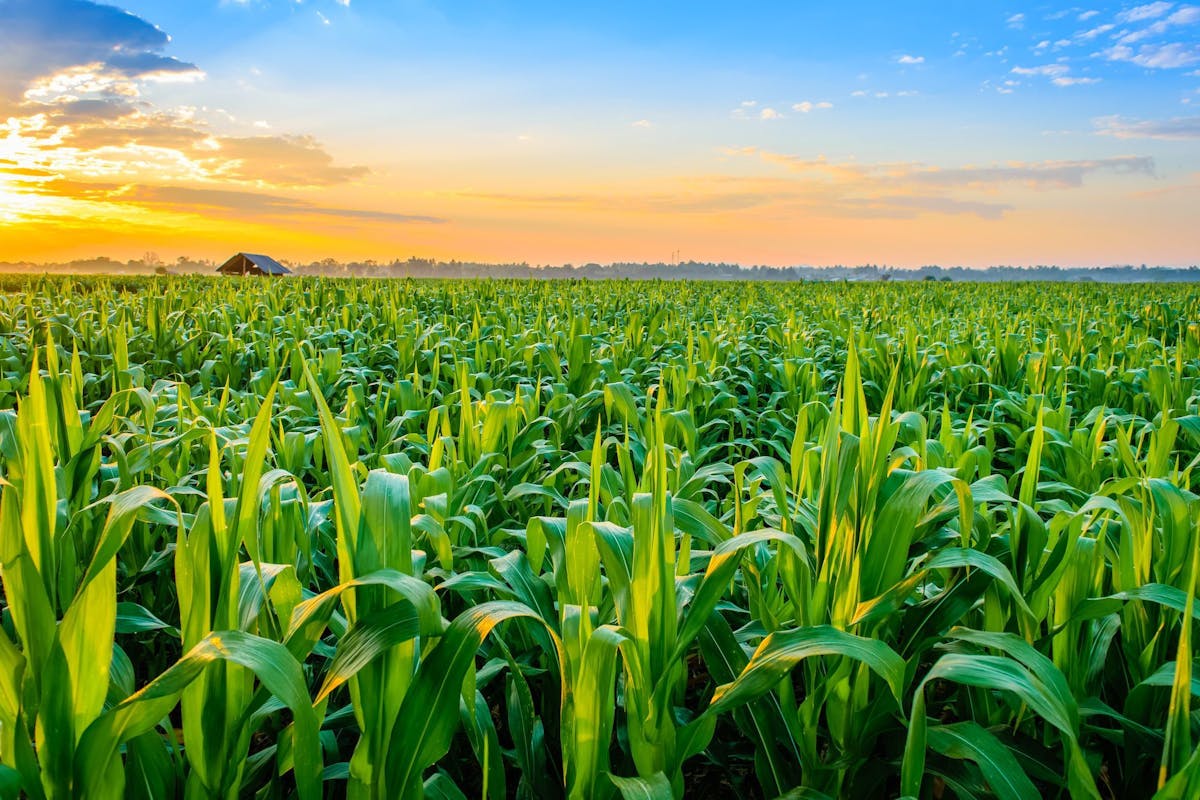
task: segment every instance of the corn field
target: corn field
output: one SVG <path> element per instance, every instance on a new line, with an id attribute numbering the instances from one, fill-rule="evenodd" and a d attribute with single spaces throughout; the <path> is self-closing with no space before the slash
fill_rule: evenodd
<path id="1" fill-rule="evenodd" d="M 651 283 L 42 278 L 9 286 L 0 299 L 0 563 L 0 796 L 43 798 L 870 798 L 1200 798 L 1200 688 L 1195 631 L 1200 509 L 1192 478 L 1200 461 L 1200 290 L 1186 286 Z"/>

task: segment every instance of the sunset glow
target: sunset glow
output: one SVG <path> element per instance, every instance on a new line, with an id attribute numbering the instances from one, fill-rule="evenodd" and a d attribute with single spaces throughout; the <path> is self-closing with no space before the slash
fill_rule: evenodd
<path id="1" fill-rule="evenodd" d="M 1200 195 L 1200 6 L 1168 2 L 1019 7 L 991 2 L 839 5 L 760 3 L 730 19 L 730 6 L 713 4 L 594 4 L 235 0 L 121 2 L 119 7 L 83 0 L 0 0 L 0 261 L 139 256 L 144 251 L 215 259 L 245 248 L 296 260 L 428 257 L 539 263 L 687 259 L 777 264 L 1192 264 L 1200 249 L 1194 217 Z"/>

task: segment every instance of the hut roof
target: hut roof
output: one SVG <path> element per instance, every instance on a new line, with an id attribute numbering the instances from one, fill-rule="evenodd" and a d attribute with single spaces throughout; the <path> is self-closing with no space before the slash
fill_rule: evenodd
<path id="1" fill-rule="evenodd" d="M 271 257 L 261 254 L 237 253 L 216 270 L 226 274 L 242 274 L 255 273 L 267 275 L 285 275 L 292 274 L 290 270 Z"/>

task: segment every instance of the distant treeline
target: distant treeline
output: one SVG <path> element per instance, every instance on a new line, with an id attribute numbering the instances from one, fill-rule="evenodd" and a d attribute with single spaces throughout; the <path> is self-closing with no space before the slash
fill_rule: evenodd
<path id="1" fill-rule="evenodd" d="M 689 261 L 680 263 L 637 263 L 537 265 L 526 263 L 487 263 L 412 258 L 387 262 L 340 262 L 332 259 L 303 263 L 280 260 L 297 274 L 351 277 L 473 278 L 477 277 L 553 279 L 824 281 L 1055 281 L 1078 282 L 1200 282 L 1200 266 L 1178 267 L 1149 267 L 1143 264 L 1099 267 L 1017 266 L 1000 265 L 983 268 L 928 266 L 908 269 L 871 264 L 855 266 L 742 266 L 737 264 Z M 189 274 L 214 272 L 219 262 L 181 257 L 168 264 L 149 254 L 143 259 L 122 262 L 103 257 L 59 263 L 0 263 L 0 272 L 35 274 L 48 273 L 71 274 Z"/>

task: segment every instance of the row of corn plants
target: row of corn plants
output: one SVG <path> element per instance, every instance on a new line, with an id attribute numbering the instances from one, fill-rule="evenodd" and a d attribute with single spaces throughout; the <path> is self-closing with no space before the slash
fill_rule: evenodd
<path id="1" fill-rule="evenodd" d="M 763 284 L 35 278 L 0 299 L 0 797 L 726 798 L 1200 797 L 1200 689 L 1195 638 L 1200 512 L 1192 474 L 1200 463 L 1200 292 L 1187 286 Z"/>

